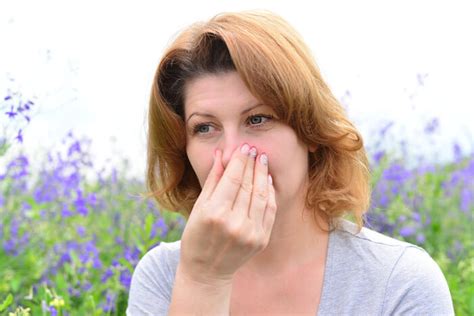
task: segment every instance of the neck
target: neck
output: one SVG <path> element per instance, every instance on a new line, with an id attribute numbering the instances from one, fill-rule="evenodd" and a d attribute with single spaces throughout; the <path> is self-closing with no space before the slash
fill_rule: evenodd
<path id="1" fill-rule="evenodd" d="M 304 209 L 304 203 L 300 203 L 298 207 L 291 208 L 279 207 L 271 235 L 269 243 L 265 249 L 253 257 L 242 267 L 246 272 L 256 275 L 260 277 L 280 275 L 299 267 L 310 264 L 325 265 L 325 262 L 329 235 L 327 231 L 329 226 L 319 217 L 315 218 L 312 212 Z"/>

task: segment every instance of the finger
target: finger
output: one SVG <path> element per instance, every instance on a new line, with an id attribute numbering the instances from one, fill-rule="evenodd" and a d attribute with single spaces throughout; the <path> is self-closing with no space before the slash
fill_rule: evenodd
<path id="1" fill-rule="evenodd" d="M 233 205 L 238 192 L 240 189 L 242 181 L 244 169 L 248 159 L 249 145 L 245 144 L 239 147 L 234 151 L 230 160 L 225 170 L 212 195 L 218 197 L 217 203 L 221 205 L 228 205 L 230 208 Z"/>
<path id="2" fill-rule="evenodd" d="M 272 182 L 272 178 L 269 174 L 268 185 L 269 193 L 268 202 L 266 207 L 264 216 L 263 221 L 263 228 L 266 235 L 265 237 L 266 237 L 267 242 L 269 241 L 275 220 L 277 209 L 275 190 Z"/>
<path id="3" fill-rule="evenodd" d="M 204 184 L 200 195 L 198 199 L 207 200 L 212 194 L 217 184 L 222 176 L 224 169 L 222 165 L 222 152 L 218 149 L 215 151 L 213 164 L 206 180 Z"/>
<path id="4" fill-rule="evenodd" d="M 249 156 L 245 168 L 241 186 L 233 205 L 232 209 L 237 211 L 244 212 L 246 216 L 249 216 L 249 209 L 251 201 L 251 197 L 253 189 L 254 175 L 255 158 L 257 155 L 257 149 L 254 147 L 252 147 L 249 152 Z"/>
<path id="5" fill-rule="evenodd" d="M 249 213 L 249 217 L 255 221 L 261 227 L 265 211 L 268 201 L 268 159 L 267 154 L 263 153 L 258 156 L 255 168 L 254 185 L 254 189 L 252 193 L 251 203 Z"/>

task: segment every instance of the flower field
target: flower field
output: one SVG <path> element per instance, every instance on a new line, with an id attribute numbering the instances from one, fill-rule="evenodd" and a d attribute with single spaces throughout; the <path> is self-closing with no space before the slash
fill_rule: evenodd
<path id="1" fill-rule="evenodd" d="M 140 257 L 161 241 L 173 241 L 179 239 L 185 223 L 181 216 L 156 208 L 152 201 L 145 200 L 140 195 L 145 192 L 144 181 L 124 176 L 127 164 L 98 169 L 93 163 L 87 148 L 88 140 L 82 140 L 69 133 L 62 144 L 43 157 L 28 157 L 21 153 L 10 161 L 1 161 L 0 177 L 0 314 L 13 315 L 124 315 L 132 272 Z M 453 162 L 437 165 L 426 163 L 411 168 L 403 159 L 396 159 L 383 151 L 372 151 L 372 206 L 367 216 L 367 226 L 386 234 L 418 245 L 427 250 L 440 266 L 448 281 L 457 315 L 474 315 L 474 154 L 461 154 L 458 147 L 454 146 L 456 157 Z M 21 130 L 11 141 L 8 137 L 0 138 L 0 161 L 11 147 L 20 145 Z M 4 108 L 0 107 L 2 116 L 14 117 L 13 112 L 25 118 L 27 109 Z M 42 168 L 34 170 L 29 166 L 33 159 L 42 161 Z"/>

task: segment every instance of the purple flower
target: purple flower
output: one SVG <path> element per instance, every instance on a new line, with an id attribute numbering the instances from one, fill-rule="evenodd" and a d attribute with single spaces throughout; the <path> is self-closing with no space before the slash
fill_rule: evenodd
<path id="1" fill-rule="evenodd" d="M 79 248 L 79 244 L 75 241 L 67 241 L 66 244 L 66 249 L 69 251 L 77 251 Z"/>
<path id="2" fill-rule="evenodd" d="M 420 223 L 421 223 L 421 217 L 419 213 L 417 212 L 413 212 L 412 214 L 412 218 L 415 222 Z"/>
<path id="3" fill-rule="evenodd" d="M 113 276 L 113 272 L 109 267 L 104 273 L 101 278 L 101 283 L 105 283 L 109 278 Z"/>
<path id="4" fill-rule="evenodd" d="M 23 155 L 19 155 L 19 156 L 12 160 L 7 166 L 7 174 L 10 174 L 10 177 L 14 179 L 18 179 L 28 174 L 27 169 L 28 165 L 29 167 L 29 162 L 27 157 Z"/>
<path id="5" fill-rule="evenodd" d="M 461 192 L 461 203 L 460 208 L 463 212 L 467 212 L 472 203 L 473 199 L 473 193 L 468 187 L 464 187 Z"/>
<path id="6" fill-rule="evenodd" d="M 417 243 L 421 245 L 424 244 L 426 239 L 424 234 L 422 233 L 418 233 L 416 239 Z"/>
<path id="7" fill-rule="evenodd" d="M 115 242 L 119 245 L 123 245 L 124 243 L 123 237 L 122 239 L 120 236 L 118 236 L 115 238 Z"/>
<path id="8" fill-rule="evenodd" d="M 385 151 L 383 150 L 376 152 L 373 157 L 374 161 L 376 164 L 380 163 L 381 159 L 385 156 Z"/>
<path id="9" fill-rule="evenodd" d="M 11 106 L 11 110 L 9 112 L 5 112 L 5 114 L 7 114 L 9 118 L 14 118 L 17 114 L 17 113 L 13 111 L 13 106 Z"/>
<path id="10" fill-rule="evenodd" d="M 380 133 L 380 138 L 383 138 L 388 130 L 394 125 L 394 121 L 390 122 L 380 130 L 379 135 Z"/>
<path id="11" fill-rule="evenodd" d="M 163 239 L 167 234 L 169 229 L 165 222 L 163 218 L 160 218 L 153 224 L 152 229 L 150 235 L 150 237 L 151 239 L 155 237 L 157 233 L 158 229 L 161 233 L 160 235 Z"/>
<path id="12" fill-rule="evenodd" d="M 402 227 L 399 232 L 401 237 L 407 237 L 411 236 L 415 233 L 415 229 L 414 228 L 409 226 L 404 226 L 406 227 Z"/>
<path id="13" fill-rule="evenodd" d="M 424 86 L 424 84 L 425 78 L 429 75 L 427 74 L 417 74 L 417 80 L 420 86 Z"/>
<path id="14" fill-rule="evenodd" d="M 408 170 L 405 169 L 402 165 L 395 163 L 383 172 L 383 178 L 389 181 L 393 181 L 402 183 L 410 178 L 411 174 Z"/>
<path id="15" fill-rule="evenodd" d="M 462 159 L 462 150 L 459 144 L 457 143 L 456 142 L 453 146 L 453 150 L 454 158 L 455 162 L 460 162 Z"/>
<path id="16" fill-rule="evenodd" d="M 87 216 L 88 214 L 88 210 L 86 206 L 86 202 L 83 198 L 82 196 L 82 192 L 79 188 L 79 190 L 76 190 L 77 194 L 77 197 L 74 203 L 76 207 L 76 211 L 80 214 L 84 216 Z"/>
<path id="17" fill-rule="evenodd" d="M 92 284 L 90 282 L 86 281 L 81 287 L 83 291 L 87 291 L 91 289 L 92 288 Z"/>
<path id="18" fill-rule="evenodd" d="M 19 225 L 18 220 L 13 219 L 11 223 L 10 228 L 11 237 L 18 237 L 19 233 Z"/>
<path id="19" fill-rule="evenodd" d="M 127 289 L 129 289 L 131 281 L 131 275 L 128 269 L 126 269 L 122 271 L 119 278 L 121 284 Z"/>
<path id="20" fill-rule="evenodd" d="M 86 264 L 89 260 L 89 253 L 85 252 L 86 253 L 81 253 L 79 254 L 79 258 L 82 264 Z"/>
<path id="21" fill-rule="evenodd" d="M 401 223 L 406 221 L 407 219 L 408 218 L 404 215 L 400 215 L 398 218 L 398 222 Z"/>
<path id="22" fill-rule="evenodd" d="M 80 237 L 85 237 L 86 233 L 86 231 L 85 227 L 81 225 L 77 225 L 76 227 L 76 231 Z"/>
<path id="23" fill-rule="evenodd" d="M 63 203 L 63 206 L 61 210 L 61 215 L 64 217 L 69 217 L 73 215 L 72 211 L 69 209 L 66 203 Z"/>
<path id="24" fill-rule="evenodd" d="M 439 119 L 437 118 L 432 119 L 425 127 L 425 133 L 427 134 L 431 134 L 436 131 L 439 127 Z"/>
<path id="25" fill-rule="evenodd" d="M 68 292 L 70 296 L 75 297 L 80 297 L 81 295 L 81 291 L 73 287 L 69 286 L 68 288 Z"/>
<path id="26" fill-rule="evenodd" d="M 68 151 L 68 157 L 69 157 L 76 152 L 80 153 L 81 151 L 80 143 L 79 141 L 75 141 L 69 148 Z"/>
<path id="27" fill-rule="evenodd" d="M 57 311 L 55 307 L 54 306 L 50 306 L 49 308 L 50 314 L 52 316 L 57 316 Z"/>
<path id="28" fill-rule="evenodd" d="M 124 258 L 130 263 L 138 261 L 140 253 L 140 251 L 137 247 L 129 248 L 131 247 L 126 247 L 124 251 Z"/>
<path id="29" fill-rule="evenodd" d="M 64 253 L 60 258 L 59 263 L 58 261 L 58 266 L 62 266 L 63 265 L 67 262 L 71 262 L 71 258 L 69 254 L 70 253 Z"/>
<path id="30" fill-rule="evenodd" d="M 115 293 L 111 292 L 108 291 L 106 295 L 106 302 L 101 304 L 101 306 L 104 312 L 108 313 L 112 313 L 114 311 L 116 302 L 117 295 Z"/>
<path id="31" fill-rule="evenodd" d="M 93 263 L 93 268 L 98 269 L 98 270 L 102 268 L 102 263 L 99 257 L 97 255 L 95 258 L 94 256 Z"/>
<path id="32" fill-rule="evenodd" d="M 15 255 L 15 251 L 16 247 L 15 243 L 12 239 L 8 239 L 3 242 L 3 246 L 4 250 L 7 254 L 9 253 Z"/>
<path id="33" fill-rule="evenodd" d="M 18 132 L 17 136 L 14 138 L 20 143 L 24 142 L 23 141 L 23 135 L 20 133 L 22 133 L 22 129 L 21 128 Z"/>
<path id="34" fill-rule="evenodd" d="M 96 206 L 97 204 L 97 198 L 96 193 L 92 193 L 90 194 L 89 194 L 87 199 L 87 203 L 92 206 Z"/>

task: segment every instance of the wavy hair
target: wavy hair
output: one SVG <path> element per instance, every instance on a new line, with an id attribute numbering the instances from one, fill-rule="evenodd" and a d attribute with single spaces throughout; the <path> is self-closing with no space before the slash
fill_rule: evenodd
<path id="1" fill-rule="evenodd" d="M 184 88 L 186 83 L 193 79 L 206 74 L 216 74 L 234 71 L 238 73 L 251 93 L 262 102 L 272 107 L 282 122 L 292 127 L 299 138 L 308 146 L 316 146 L 316 152 L 309 152 L 309 185 L 304 205 L 330 223 L 347 214 L 352 214 L 360 229 L 363 224 L 363 215 L 368 208 L 370 200 L 369 173 L 368 161 L 361 135 L 347 117 L 346 113 L 325 82 L 308 48 L 299 35 L 283 18 L 268 11 L 242 11 L 244 12 L 218 14 L 208 21 L 195 23 L 181 31 L 165 52 L 157 68 L 152 85 L 148 114 L 147 164 L 146 177 L 148 193 L 146 197 L 153 197 L 161 208 L 181 213 L 187 219 L 202 189 L 186 155 L 186 138 L 184 120 Z"/>

